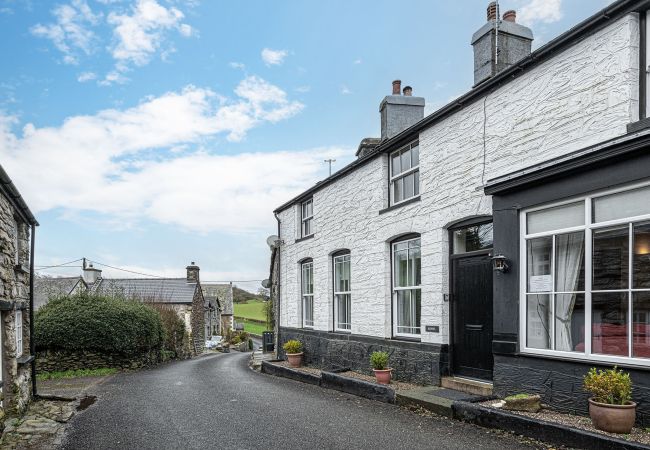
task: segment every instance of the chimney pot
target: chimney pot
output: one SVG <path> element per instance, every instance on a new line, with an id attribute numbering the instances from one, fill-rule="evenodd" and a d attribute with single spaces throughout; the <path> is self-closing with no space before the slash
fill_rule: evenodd
<path id="1" fill-rule="evenodd" d="M 494 2 L 490 2 L 487 8 L 487 20 L 490 21 L 496 20 L 499 14 L 497 2 L 493 1 Z"/>
<path id="2" fill-rule="evenodd" d="M 400 95 L 401 87 L 401 80 L 394 80 L 392 83 L 392 89 L 393 87 L 392 94 L 393 95 Z"/>
<path id="3" fill-rule="evenodd" d="M 412 87 L 410 86 L 405 86 L 403 90 L 403 95 L 406 96 L 412 96 Z"/>
<path id="4" fill-rule="evenodd" d="M 507 10 L 503 15 L 503 20 L 505 21 L 512 22 L 516 22 L 516 11 L 514 10 Z"/>

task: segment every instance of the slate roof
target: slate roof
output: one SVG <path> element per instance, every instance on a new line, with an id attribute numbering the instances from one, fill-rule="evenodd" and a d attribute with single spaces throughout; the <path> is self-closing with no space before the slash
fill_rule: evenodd
<path id="1" fill-rule="evenodd" d="M 233 288 L 231 284 L 202 284 L 204 296 L 211 297 L 216 297 L 220 303 L 222 308 L 222 315 L 233 315 Z"/>
<path id="2" fill-rule="evenodd" d="M 85 289 L 85 284 L 81 276 L 71 277 L 50 277 L 34 276 L 34 309 L 37 310 L 48 302 L 48 300 L 52 297 L 67 295 L 71 294 L 77 285 L 81 283 Z"/>
<path id="3" fill-rule="evenodd" d="M 93 288 L 93 292 L 109 295 L 123 295 L 129 297 L 136 297 L 140 299 L 154 301 L 162 303 L 184 303 L 191 304 L 197 287 L 197 283 L 188 283 L 186 278 L 137 278 L 125 279 L 107 278 L 95 283 Z"/>

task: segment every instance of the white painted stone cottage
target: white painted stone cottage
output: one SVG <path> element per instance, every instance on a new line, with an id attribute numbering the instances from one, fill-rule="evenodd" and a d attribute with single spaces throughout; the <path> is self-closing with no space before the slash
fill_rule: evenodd
<path id="1" fill-rule="evenodd" d="M 541 392 L 545 401 L 565 410 L 582 410 L 581 378 L 591 365 L 619 365 L 632 371 L 637 395 L 650 400 L 650 354 L 643 349 L 650 337 L 650 269 L 642 245 L 650 213 L 650 121 L 647 117 L 647 17 L 648 1 L 619 0 L 530 54 L 532 30 L 517 24 L 514 10 L 501 16 L 493 3 L 488 6 L 488 22 L 473 35 L 475 84 L 469 92 L 424 118 L 424 99 L 411 96 L 411 89 L 394 82 L 394 91 L 381 102 L 381 139 L 363 139 L 355 161 L 275 210 L 278 223 L 280 263 L 273 280 L 280 293 L 279 341 L 295 338 L 304 341 L 306 362 L 326 368 L 346 367 L 367 371 L 370 351 L 389 350 L 395 378 L 433 384 L 481 381 L 498 392 Z M 650 410 L 643 401 L 638 416 L 647 423 Z"/>

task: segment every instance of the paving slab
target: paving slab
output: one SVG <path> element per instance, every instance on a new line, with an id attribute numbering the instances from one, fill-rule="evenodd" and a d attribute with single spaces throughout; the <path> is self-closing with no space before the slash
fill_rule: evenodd
<path id="1" fill-rule="evenodd" d="M 441 387 L 429 386 L 402 391 L 396 394 L 396 403 L 403 406 L 414 406 L 421 407 L 440 415 L 452 418 L 453 414 L 452 404 L 456 401 L 463 401 L 470 402 L 478 400 L 479 396 Z"/>

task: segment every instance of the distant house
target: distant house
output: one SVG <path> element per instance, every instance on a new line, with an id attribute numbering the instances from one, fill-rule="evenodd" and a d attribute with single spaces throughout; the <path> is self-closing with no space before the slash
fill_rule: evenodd
<path id="1" fill-rule="evenodd" d="M 203 293 L 205 297 L 216 298 L 221 306 L 221 329 L 224 333 L 227 330 L 232 330 L 234 326 L 233 311 L 233 288 L 232 283 L 225 284 L 207 283 L 202 285 Z"/>
<path id="2" fill-rule="evenodd" d="M 25 410 L 33 395 L 35 385 L 33 347 L 30 324 L 33 320 L 33 257 L 34 231 L 38 223 L 5 171 L 0 166 L 0 254 L 0 346 L 0 386 L 4 386 L 1 412 L 8 414 L 20 414 Z"/>
<path id="3" fill-rule="evenodd" d="M 34 309 L 35 311 L 46 304 L 50 298 L 69 295 L 85 291 L 88 287 L 82 276 L 70 277 L 50 277 L 38 275 L 34 277 Z"/>

